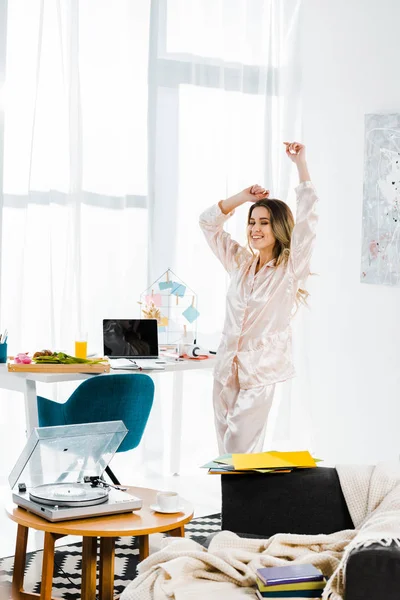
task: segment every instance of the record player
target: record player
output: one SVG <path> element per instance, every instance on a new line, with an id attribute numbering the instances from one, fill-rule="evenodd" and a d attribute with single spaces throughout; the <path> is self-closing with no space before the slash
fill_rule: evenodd
<path id="1" fill-rule="evenodd" d="M 13 501 L 18 505 L 52 522 L 129 512 L 140 509 L 142 505 L 142 500 L 128 493 L 125 488 L 107 483 L 102 475 L 128 431 L 122 421 L 104 422 L 50 427 L 34 428 L 23 451 L 9 477 Z"/>

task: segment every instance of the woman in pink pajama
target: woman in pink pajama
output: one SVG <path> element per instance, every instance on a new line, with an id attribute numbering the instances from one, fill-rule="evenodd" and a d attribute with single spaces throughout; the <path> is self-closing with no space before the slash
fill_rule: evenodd
<path id="1" fill-rule="evenodd" d="M 300 284 L 310 273 L 310 261 L 317 223 L 316 204 L 318 199 L 309 174 L 303 144 L 285 142 L 287 155 L 297 166 L 300 182 L 296 189 L 297 199 L 296 225 L 290 208 L 283 201 L 269 199 L 269 191 L 254 185 L 206 210 L 200 217 L 200 224 L 209 245 L 230 275 L 230 283 L 227 295 L 226 316 L 214 374 L 213 401 L 219 453 L 262 452 L 268 415 L 271 407 L 276 383 L 287 380 L 295 375 L 292 359 L 291 318 L 298 302 L 307 296 Z M 223 228 L 225 221 L 234 214 L 234 209 L 247 202 L 253 203 L 249 210 L 247 232 L 250 249 L 240 246 Z"/>

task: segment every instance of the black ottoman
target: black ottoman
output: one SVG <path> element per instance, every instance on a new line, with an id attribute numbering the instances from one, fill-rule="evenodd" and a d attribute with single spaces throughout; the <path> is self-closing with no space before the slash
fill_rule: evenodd
<path id="1" fill-rule="evenodd" d="M 252 533 L 265 537 L 269 537 L 277 533 L 317 534 L 322 533 L 328 534 L 344 529 L 354 528 L 341 488 L 337 473 L 334 468 L 319 467 L 283 474 L 221 475 L 222 495 L 222 529 L 238 532 Z"/>

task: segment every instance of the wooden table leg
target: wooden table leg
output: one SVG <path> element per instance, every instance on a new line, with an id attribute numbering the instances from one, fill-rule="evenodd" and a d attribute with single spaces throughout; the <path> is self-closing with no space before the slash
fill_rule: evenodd
<path id="1" fill-rule="evenodd" d="M 45 532 L 43 556 L 42 573 L 41 587 L 40 600 L 51 600 L 52 594 L 52 588 L 54 568 L 54 558 L 55 542 L 60 536 L 49 532 Z"/>
<path id="2" fill-rule="evenodd" d="M 175 529 L 169 531 L 168 534 L 169 536 L 176 537 L 185 537 L 185 530 L 184 525 L 182 525 Z"/>
<path id="3" fill-rule="evenodd" d="M 114 595 L 114 570 L 115 548 L 115 538 L 103 538 L 100 539 L 100 558 L 99 581 L 99 596 L 100 600 L 112 600 Z"/>
<path id="4" fill-rule="evenodd" d="M 97 537 L 83 537 L 82 554 L 82 573 L 81 596 L 81 600 L 96 600 L 96 570 L 97 548 Z"/>
<path id="5" fill-rule="evenodd" d="M 13 600 L 18 600 L 23 589 L 24 579 L 24 575 L 26 560 L 26 555 L 28 536 L 29 529 L 26 527 L 19 524 L 17 531 L 16 545 L 12 584 L 12 596 Z"/>
<path id="6" fill-rule="evenodd" d="M 142 535 L 140 536 L 139 537 L 139 561 L 143 560 L 149 556 L 149 536 L 147 535 Z"/>

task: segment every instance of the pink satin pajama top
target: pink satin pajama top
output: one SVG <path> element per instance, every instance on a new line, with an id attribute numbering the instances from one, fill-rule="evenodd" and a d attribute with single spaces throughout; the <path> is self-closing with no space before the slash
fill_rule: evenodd
<path id="1" fill-rule="evenodd" d="M 315 210 L 318 199 L 313 184 L 308 181 L 300 184 L 296 189 L 297 200 L 296 223 L 292 233 L 290 257 L 287 264 L 275 267 L 275 260 L 270 261 L 255 273 L 258 256 L 253 256 L 249 250 L 239 245 L 223 228 L 224 222 L 234 214 L 224 215 L 217 204 L 203 212 L 200 217 L 200 224 L 209 245 L 230 276 L 230 284 L 227 294 L 225 322 L 221 341 L 217 354 L 217 362 L 214 374 L 215 378 L 224 385 L 232 372 L 233 361 L 236 360 L 240 389 L 247 389 L 276 383 L 293 377 L 295 373 L 292 358 L 291 320 L 296 304 L 296 294 L 302 280 L 306 279 L 310 272 L 310 261 L 318 218 Z"/>

